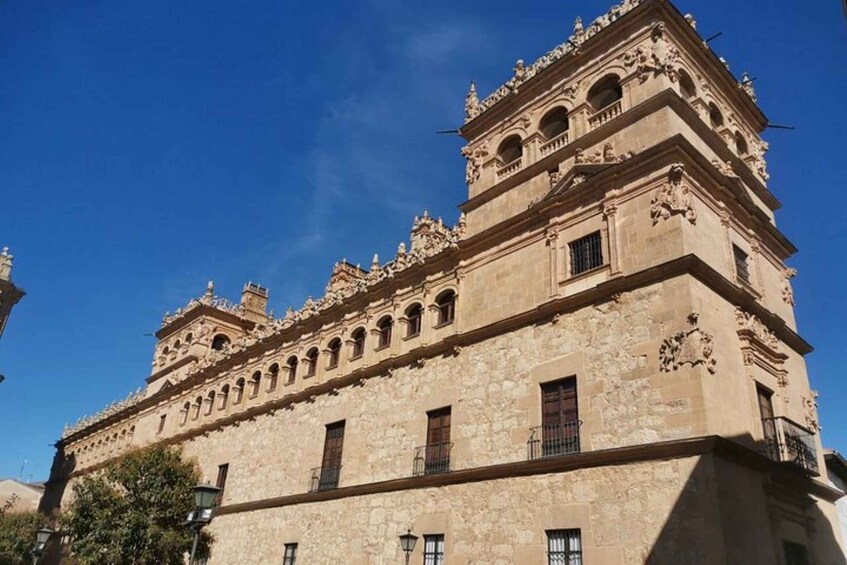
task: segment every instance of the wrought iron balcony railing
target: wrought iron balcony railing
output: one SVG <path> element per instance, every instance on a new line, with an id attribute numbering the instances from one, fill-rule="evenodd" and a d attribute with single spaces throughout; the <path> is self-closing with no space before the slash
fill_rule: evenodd
<path id="1" fill-rule="evenodd" d="M 416 448 L 414 462 L 413 475 L 418 476 L 441 473 L 445 473 L 450 471 L 450 454 L 453 444 L 452 442 L 444 442 L 425 445 Z"/>
<path id="2" fill-rule="evenodd" d="M 530 437 L 527 443 L 528 459 L 532 460 L 540 458 L 580 453 L 580 432 L 581 420 L 573 420 L 557 424 L 541 426 L 530 429 Z"/>
<path id="3" fill-rule="evenodd" d="M 767 456 L 776 461 L 786 462 L 800 467 L 813 475 L 819 475 L 815 438 L 815 434 L 806 428 L 783 417 L 762 419 Z"/>
<path id="4" fill-rule="evenodd" d="M 338 486 L 341 468 L 340 466 L 336 467 L 319 467 L 311 469 L 311 481 L 310 492 L 318 492 L 337 488 Z"/>

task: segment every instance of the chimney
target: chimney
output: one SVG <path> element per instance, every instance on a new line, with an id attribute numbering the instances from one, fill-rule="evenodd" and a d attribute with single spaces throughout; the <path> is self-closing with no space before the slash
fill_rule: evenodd
<path id="1" fill-rule="evenodd" d="M 258 324 L 263 324 L 267 323 L 267 312 L 266 312 L 269 294 L 267 289 L 255 283 L 249 282 L 243 288 L 241 299 L 241 304 L 244 318 Z"/>

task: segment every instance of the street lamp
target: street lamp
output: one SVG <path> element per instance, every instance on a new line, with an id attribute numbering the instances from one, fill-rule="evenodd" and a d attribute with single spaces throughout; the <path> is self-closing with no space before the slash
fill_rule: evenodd
<path id="1" fill-rule="evenodd" d="M 32 551 L 33 559 L 33 565 L 37 565 L 38 560 L 43 553 L 50 538 L 55 532 L 51 529 L 47 527 L 43 527 L 36 532 L 36 543 Z"/>
<path id="2" fill-rule="evenodd" d="M 414 549 L 418 536 L 411 533 L 411 530 L 407 530 L 407 533 L 399 536 L 401 547 L 405 554 L 405 561 L 406 565 L 409 565 L 410 555 Z"/>
<path id="3" fill-rule="evenodd" d="M 211 521 L 214 507 L 217 496 L 221 489 L 207 484 L 198 484 L 193 489 L 195 500 L 195 510 L 190 513 L 188 517 L 187 523 L 194 533 L 194 536 L 189 565 L 194 565 L 200 530 L 204 526 Z"/>

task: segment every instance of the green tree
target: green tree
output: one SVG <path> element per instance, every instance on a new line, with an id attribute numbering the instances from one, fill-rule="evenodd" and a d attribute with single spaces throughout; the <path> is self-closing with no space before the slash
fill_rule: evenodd
<path id="1" fill-rule="evenodd" d="M 31 560 L 31 551 L 35 543 L 36 532 L 44 523 L 44 517 L 36 512 L 12 512 L 15 502 L 15 496 L 9 502 L 0 509 L 0 565 L 19 565 L 27 563 Z"/>
<path id="2" fill-rule="evenodd" d="M 64 528 L 71 536 L 71 554 L 82 564 L 183 565 L 185 552 L 190 550 L 193 534 L 183 523 L 194 507 L 193 488 L 198 481 L 198 474 L 194 465 L 182 460 L 179 450 L 152 447 L 132 452 L 109 464 L 103 474 L 84 478 L 73 487 L 74 499 L 62 520 Z M 203 531 L 198 557 L 207 556 L 211 537 Z"/>

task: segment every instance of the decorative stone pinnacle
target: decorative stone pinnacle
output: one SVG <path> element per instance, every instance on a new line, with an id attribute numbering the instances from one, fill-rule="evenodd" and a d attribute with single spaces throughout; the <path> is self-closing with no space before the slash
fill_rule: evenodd
<path id="1" fill-rule="evenodd" d="M 374 254 L 371 265 L 371 270 L 378 270 L 380 267 L 380 263 L 378 254 Z"/>
<path id="2" fill-rule="evenodd" d="M 475 83 L 471 80 L 469 90 L 466 96 L 465 107 L 465 114 L 466 122 L 476 117 L 481 112 L 479 99 L 477 93 Z"/>
<path id="3" fill-rule="evenodd" d="M 577 16 L 574 23 L 573 32 L 576 36 L 576 34 L 581 34 L 584 30 L 582 20 L 580 16 Z"/>

